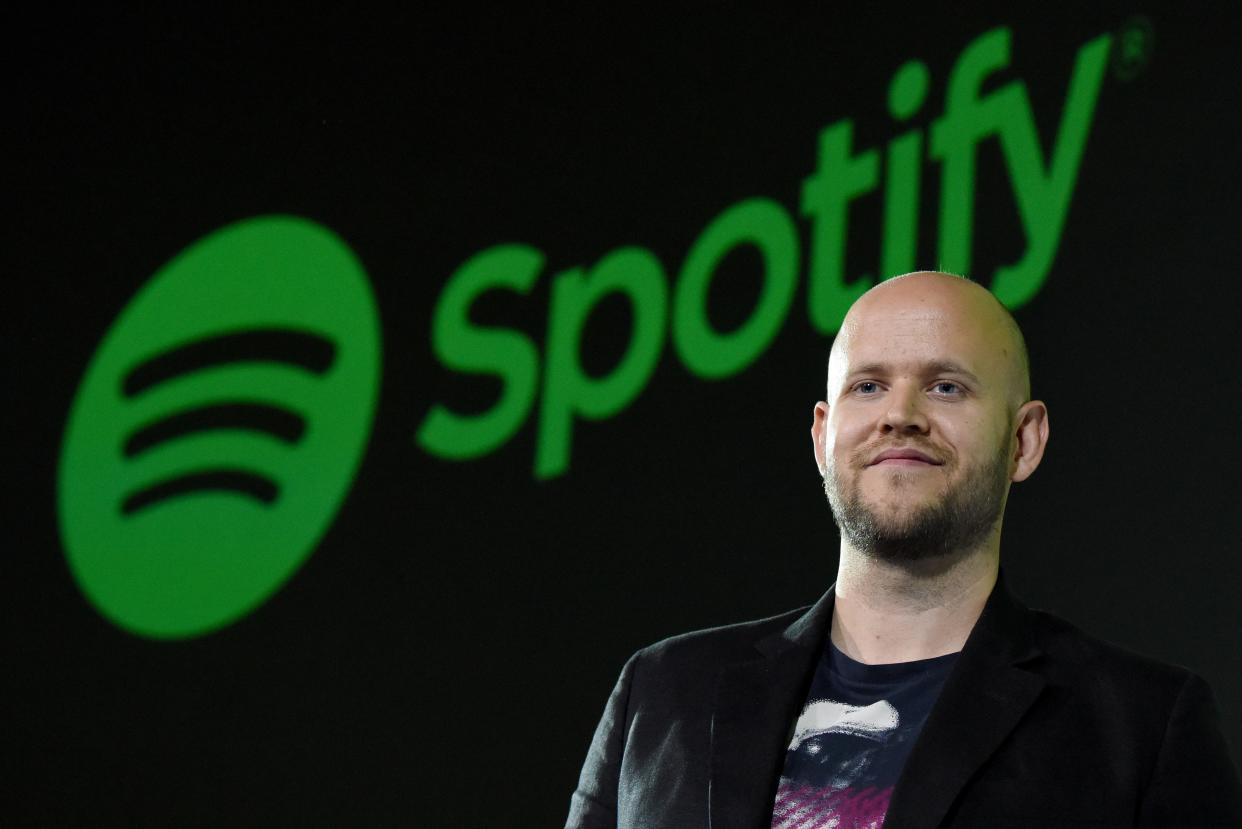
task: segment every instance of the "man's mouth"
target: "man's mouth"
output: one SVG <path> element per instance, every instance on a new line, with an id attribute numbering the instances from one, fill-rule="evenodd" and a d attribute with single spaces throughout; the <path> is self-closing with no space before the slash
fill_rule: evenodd
<path id="1" fill-rule="evenodd" d="M 927 454 L 917 450 L 905 448 L 906 449 L 891 449 L 883 451 L 871 460 L 868 466 L 888 466 L 917 467 L 938 466 L 944 463 Z"/>

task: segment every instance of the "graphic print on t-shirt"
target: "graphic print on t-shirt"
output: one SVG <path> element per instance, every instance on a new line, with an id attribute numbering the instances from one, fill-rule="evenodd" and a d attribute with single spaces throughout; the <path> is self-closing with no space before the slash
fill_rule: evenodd
<path id="1" fill-rule="evenodd" d="M 839 827 L 843 829 L 880 829 L 893 787 L 876 779 L 875 759 L 899 724 L 898 711 L 885 699 L 863 708 L 829 700 L 817 700 L 807 705 L 797 723 L 777 795 L 772 827 Z"/>
<path id="2" fill-rule="evenodd" d="M 956 654 L 913 662 L 884 665 L 868 665 L 851 660 L 830 644 L 813 679 L 808 701 L 795 724 L 773 810 L 772 829 L 882 829 L 893 789 L 910 750 L 956 658 Z"/>
<path id="3" fill-rule="evenodd" d="M 821 700 L 810 703 L 806 706 L 797 723 L 793 740 L 789 748 L 796 751 L 802 742 L 808 738 L 830 733 L 852 734 L 858 736 L 872 736 L 881 740 L 897 727 L 899 718 L 896 709 L 884 699 L 866 707 L 854 706 L 829 700 Z"/>

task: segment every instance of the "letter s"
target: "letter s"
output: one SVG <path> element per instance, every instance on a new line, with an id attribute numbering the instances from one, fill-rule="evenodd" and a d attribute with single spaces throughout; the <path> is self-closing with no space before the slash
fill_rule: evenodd
<path id="1" fill-rule="evenodd" d="M 416 433 L 416 442 L 431 454 L 448 459 L 463 460 L 482 456 L 499 448 L 515 434 L 531 410 L 535 398 L 539 369 L 539 353 L 529 338 L 511 329 L 487 329 L 472 324 L 468 317 L 469 308 L 479 295 L 491 289 L 508 289 L 525 295 L 533 287 L 544 264 L 544 254 L 529 246 L 513 244 L 492 247 L 478 253 L 462 264 L 449 280 L 440 297 L 432 320 L 432 346 L 443 366 L 463 373 L 499 375 L 505 385 L 499 401 L 488 411 L 478 415 L 459 415 L 435 403 Z"/>

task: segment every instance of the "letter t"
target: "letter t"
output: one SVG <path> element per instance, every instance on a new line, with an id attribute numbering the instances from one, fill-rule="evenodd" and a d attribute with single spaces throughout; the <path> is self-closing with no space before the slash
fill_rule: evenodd
<path id="1" fill-rule="evenodd" d="M 851 156 L 853 122 L 844 119 L 824 129 L 819 136 L 818 170 L 804 181 L 801 208 L 803 215 L 813 218 L 808 285 L 808 312 L 812 324 L 822 335 L 837 333 L 850 305 L 874 283 L 865 275 L 847 285 L 844 275 L 849 203 L 876 188 L 879 171 L 878 153 L 873 149 Z"/>

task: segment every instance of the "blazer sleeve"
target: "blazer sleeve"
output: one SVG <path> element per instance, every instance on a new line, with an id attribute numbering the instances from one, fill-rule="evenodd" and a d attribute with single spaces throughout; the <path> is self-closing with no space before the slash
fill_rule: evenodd
<path id="1" fill-rule="evenodd" d="M 1152 777 L 1140 806 L 1139 827 L 1242 827 L 1242 786 L 1220 726 L 1219 719 L 1211 690 L 1204 680 L 1191 674 L 1184 683 L 1174 703 Z"/>
<path id="2" fill-rule="evenodd" d="M 614 829 L 617 824 L 617 803 L 620 774 L 625 745 L 630 694 L 637 658 L 636 654 L 628 660 L 608 700 L 602 717 L 596 729 L 581 772 L 577 788 L 573 794 L 565 829 Z"/>

